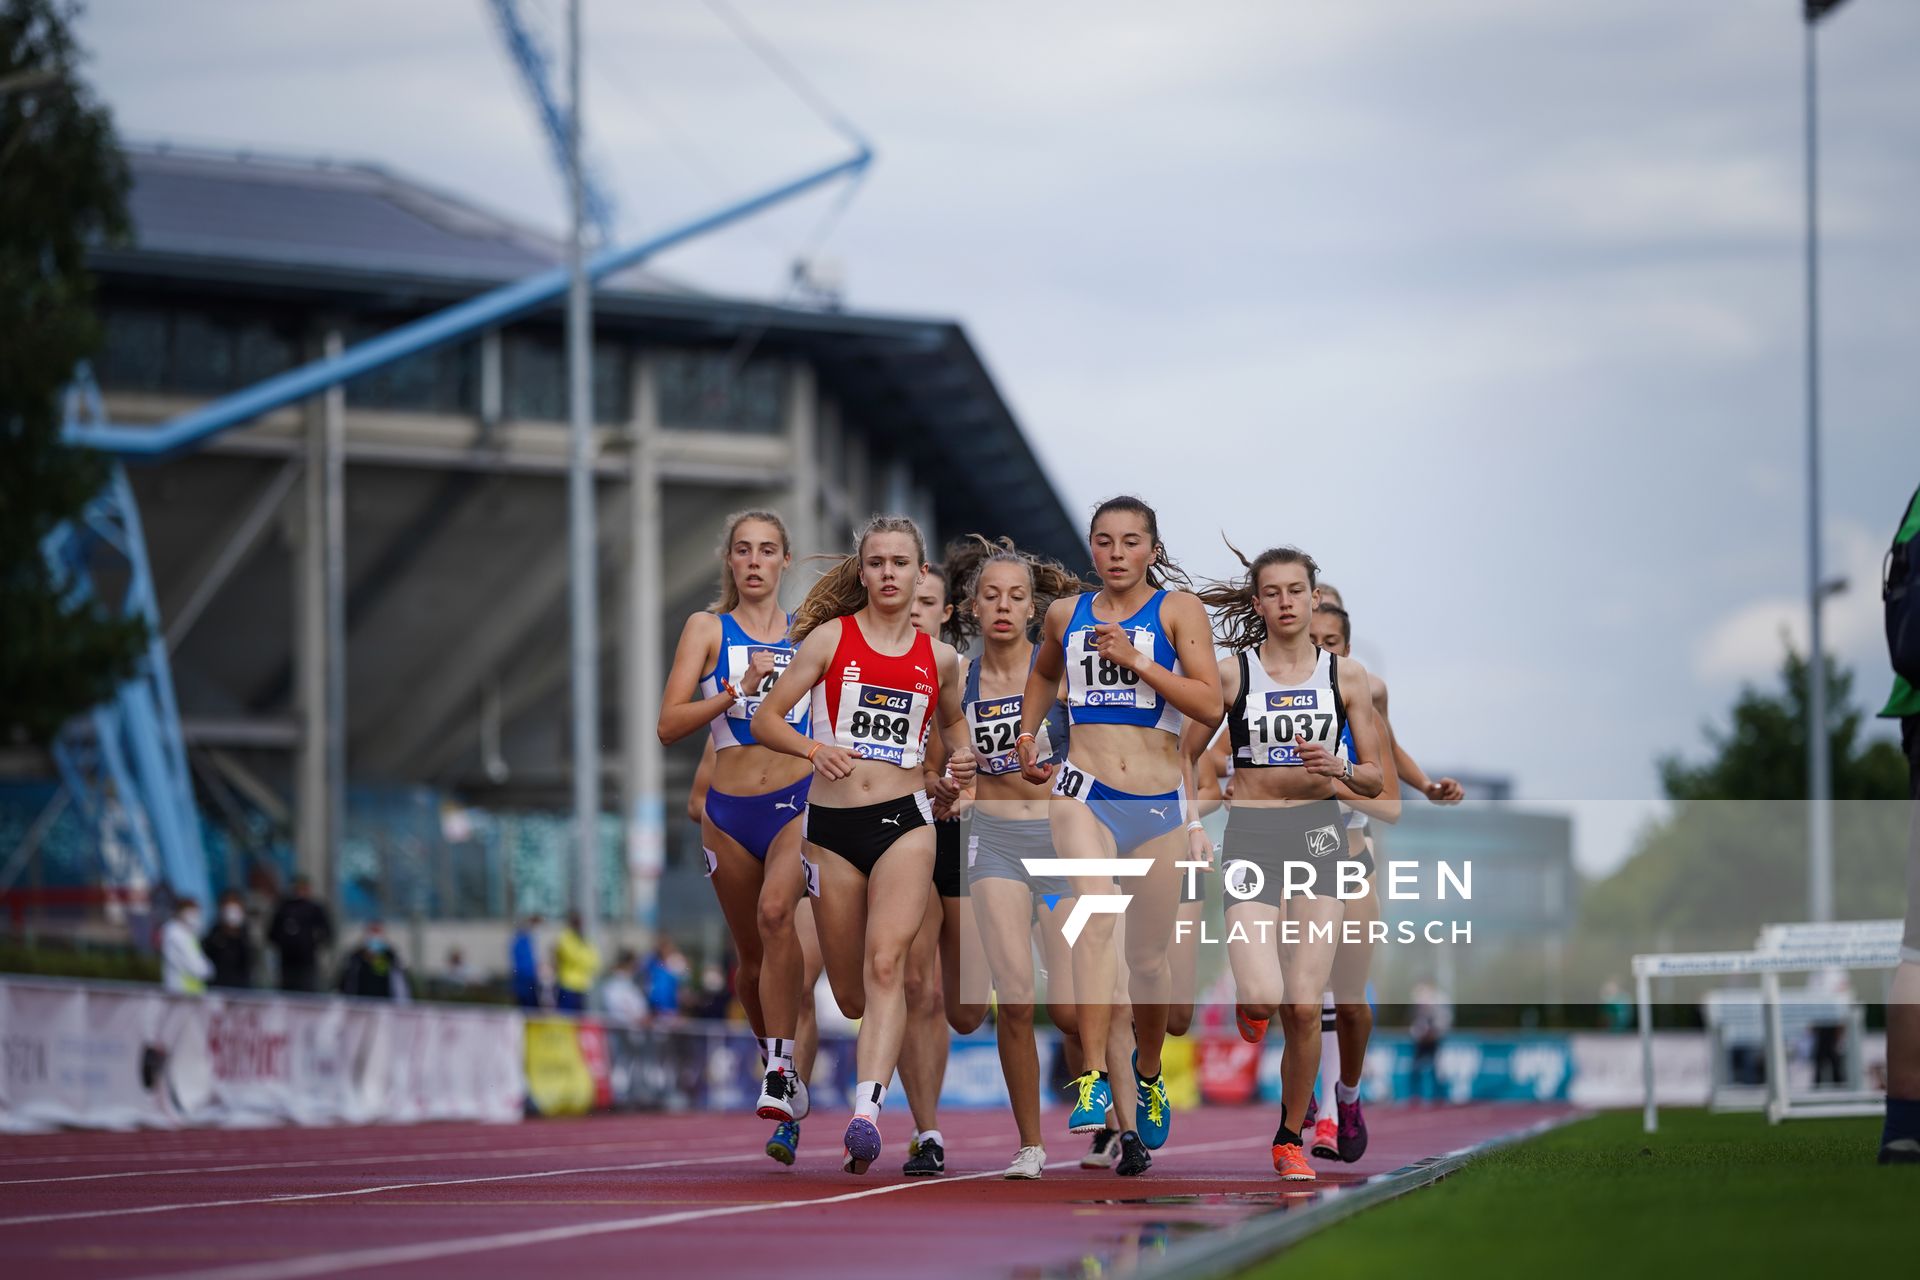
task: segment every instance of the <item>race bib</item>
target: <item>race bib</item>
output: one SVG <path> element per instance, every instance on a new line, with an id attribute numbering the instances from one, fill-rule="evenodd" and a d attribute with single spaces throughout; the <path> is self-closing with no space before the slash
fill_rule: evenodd
<path id="1" fill-rule="evenodd" d="M 1067 656 L 1070 705 L 1089 707 L 1116 707 L 1132 709 L 1157 709 L 1160 705 L 1159 694 L 1143 681 L 1138 672 L 1123 668 L 1100 655 L 1095 630 L 1090 626 L 1070 635 Z M 1155 633 L 1151 628 L 1139 627 L 1130 630 L 1131 643 L 1143 654 L 1153 654 Z"/>
<path id="2" fill-rule="evenodd" d="M 1019 771 L 1020 765 L 1017 746 L 1023 702 L 1022 694 L 995 699 L 981 699 L 965 706 L 979 773 L 990 776 L 1001 776 Z M 1044 761 L 1053 754 L 1047 725 L 1044 720 L 1036 732 L 1036 759 Z"/>
<path id="3" fill-rule="evenodd" d="M 927 694 L 850 681 L 843 683 L 834 730 L 835 742 L 864 758 L 883 761 L 910 768 L 919 764 L 930 702 Z"/>
<path id="4" fill-rule="evenodd" d="M 1056 797 L 1086 802 L 1087 798 L 1083 793 L 1088 789 L 1089 779 L 1087 774 L 1069 763 L 1062 763 L 1055 774 L 1052 794 Z"/>
<path id="5" fill-rule="evenodd" d="M 1279 766 L 1301 766 L 1297 738 L 1316 743 L 1333 755 L 1341 754 L 1332 695 L 1328 688 L 1260 691 L 1249 695 L 1244 713 L 1250 762 L 1256 765 Z"/>
<path id="6" fill-rule="evenodd" d="M 758 644 L 727 645 L 723 666 L 728 680 L 740 696 L 725 712 L 728 717 L 749 721 L 774 683 L 792 661 L 794 650 L 781 646 Z M 776 669 L 760 688 L 750 690 L 744 686 L 745 674 L 754 656 L 762 652 L 771 653 Z M 808 708 L 807 699 L 803 698 L 789 712 L 785 718 L 788 722 L 796 725 L 805 718 Z"/>

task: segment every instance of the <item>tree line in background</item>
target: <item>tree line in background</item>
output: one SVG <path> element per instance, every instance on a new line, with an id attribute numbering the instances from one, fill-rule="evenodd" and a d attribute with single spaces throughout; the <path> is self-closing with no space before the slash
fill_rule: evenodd
<path id="1" fill-rule="evenodd" d="M 84 255 L 96 244 L 122 242 L 129 234 L 126 167 L 117 146 L 111 116 L 77 73 L 81 56 L 70 30 L 79 6 L 50 0 L 0 0 L 0 620 L 0 743 L 47 744 L 69 717 L 104 700 L 131 674 L 147 634 L 143 621 L 112 617 L 96 600 L 71 601 L 66 575 L 48 564 L 42 548 L 52 530 L 78 515 L 108 477 L 108 459 L 62 443 L 63 395 L 77 365 L 97 352 L 101 339 Z"/>

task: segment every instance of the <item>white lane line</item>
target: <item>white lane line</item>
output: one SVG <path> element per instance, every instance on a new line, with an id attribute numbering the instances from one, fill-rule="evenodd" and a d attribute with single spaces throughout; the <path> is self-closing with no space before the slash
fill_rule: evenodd
<path id="1" fill-rule="evenodd" d="M 681 1159 L 551 1170 L 525 1171 L 506 1174 L 394 1184 L 310 1193 L 290 1193 L 271 1196 L 20 1216 L 0 1219 L 0 1227 L 78 1220 L 143 1215 L 198 1209 L 297 1202 L 331 1198 L 379 1194 L 383 1192 L 606 1172 L 621 1172 L 768 1159 L 763 1153 L 752 1153 L 692 1159 Z"/>
<path id="2" fill-rule="evenodd" d="M 648 1150 L 687 1146 L 685 1140 L 648 1140 L 628 1142 L 609 1142 L 525 1148 L 454 1150 L 375 1156 L 346 1156 L 330 1158 L 211 1166 L 191 1166 L 40 1178 L 0 1180 L 0 1186 L 12 1186 L 211 1173 L 387 1164 L 444 1160 L 495 1159 L 574 1153 L 615 1148 L 637 1154 Z"/>
<path id="3" fill-rule="evenodd" d="M 352 1250 L 263 1263 L 251 1263 L 191 1272 L 159 1273 L 136 1280 L 296 1280 L 300 1277 L 335 1274 L 346 1270 L 417 1263 L 467 1254 L 529 1246 L 737 1215 L 838 1204 L 915 1189 L 1004 1176 L 999 1170 L 916 1180 L 823 1197 L 727 1205 L 703 1209 L 423 1243 Z M 1193 1153 L 1252 1145 L 1267 1146 L 1267 1139 L 1237 1138 L 1168 1149 L 1168 1153 Z M 1049 1169 L 1078 1166 L 1078 1156 L 1047 1163 Z"/>

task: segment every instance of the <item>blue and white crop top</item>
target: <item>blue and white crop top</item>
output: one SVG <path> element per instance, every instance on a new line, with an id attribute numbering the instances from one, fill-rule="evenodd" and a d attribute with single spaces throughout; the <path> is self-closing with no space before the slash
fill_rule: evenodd
<path id="1" fill-rule="evenodd" d="M 1129 725 L 1179 734 L 1184 724 L 1184 716 L 1136 673 L 1119 667 L 1099 655 L 1094 628 L 1100 622 L 1092 608 L 1095 592 L 1079 595 L 1062 639 L 1068 685 L 1069 718 L 1073 724 Z M 1160 589 L 1132 616 L 1119 623 L 1129 632 L 1133 646 L 1178 676 L 1184 673 L 1160 615 L 1166 591 Z"/>
<path id="2" fill-rule="evenodd" d="M 731 613 L 720 615 L 722 636 L 716 669 L 702 676 L 699 687 L 703 700 L 721 693 L 720 681 L 723 675 L 741 695 L 725 712 L 708 723 L 715 751 L 756 744 L 750 721 L 773 682 L 792 660 L 795 647 L 785 638 L 771 644 L 750 637 Z M 763 687 L 752 691 L 742 687 L 742 681 L 753 656 L 762 650 L 773 654 L 776 670 Z M 809 700 L 803 697 L 785 717 L 802 735 L 809 732 Z M 793 617 L 788 614 L 789 627 Z"/>
<path id="3" fill-rule="evenodd" d="M 964 712 L 977 759 L 978 773 L 989 776 L 1004 776 L 1020 769 L 1017 744 L 1023 708 L 1023 694 L 984 699 L 981 695 L 981 663 L 977 659 L 969 664 L 963 691 Z M 1066 759 L 1070 731 L 1066 709 L 1056 699 L 1036 732 L 1036 760 L 1042 764 L 1060 763 Z"/>

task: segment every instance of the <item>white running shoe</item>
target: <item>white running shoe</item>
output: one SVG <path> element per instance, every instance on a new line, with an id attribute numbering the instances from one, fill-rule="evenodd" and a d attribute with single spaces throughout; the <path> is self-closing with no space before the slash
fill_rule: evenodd
<path id="1" fill-rule="evenodd" d="M 1003 1174 L 1003 1178 L 1010 1180 L 1036 1180 L 1041 1178 L 1046 1160 L 1045 1149 L 1039 1146 L 1024 1146 L 1018 1150 L 1013 1162 Z"/>
<path id="2" fill-rule="evenodd" d="M 1120 1157 L 1120 1145 L 1117 1131 L 1109 1127 L 1094 1132 L 1089 1150 L 1081 1158 L 1080 1167 L 1087 1169 L 1110 1169 L 1117 1163 Z"/>
<path id="3" fill-rule="evenodd" d="M 804 1097 L 804 1086 L 799 1084 L 797 1076 L 773 1068 L 766 1073 L 762 1091 L 756 1106 L 756 1113 L 760 1118 L 783 1122 L 796 1120 L 805 1112 L 798 1109 L 795 1103 Z"/>
<path id="4" fill-rule="evenodd" d="M 793 1121 L 798 1122 L 804 1120 L 810 1113 L 810 1093 L 806 1082 L 799 1078 L 796 1073 L 791 1082 L 794 1091 L 791 1101 L 793 1109 Z"/>

